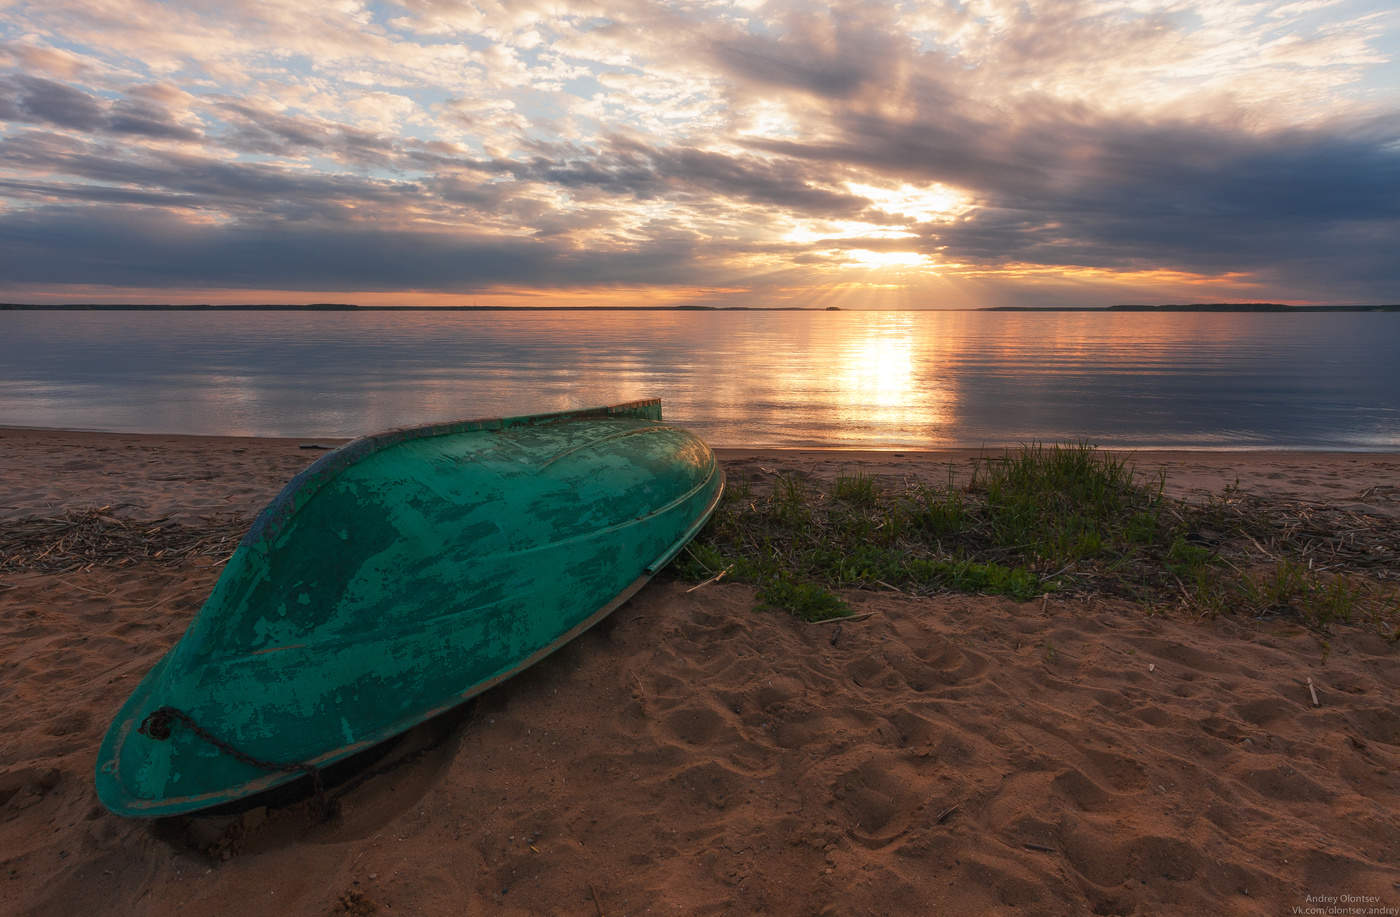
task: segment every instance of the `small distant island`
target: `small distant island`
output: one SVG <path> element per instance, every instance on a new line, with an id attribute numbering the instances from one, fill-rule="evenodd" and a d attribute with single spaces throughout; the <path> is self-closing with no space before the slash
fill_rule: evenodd
<path id="1" fill-rule="evenodd" d="M 1400 312 L 1400 304 L 1364 305 L 1312 305 L 1298 306 L 1276 303 L 1262 303 L 1203 303 L 1154 305 L 1134 304 L 1123 304 L 1104 307 L 1070 306 L 1049 306 L 1045 307 L 1015 306 L 988 307 L 978 311 L 1009 311 L 1032 312 L 1055 311 L 1092 312 L 1322 312 Z"/>
<path id="2" fill-rule="evenodd" d="M 769 307 L 684 305 L 662 306 L 517 306 L 495 305 L 413 306 L 369 306 L 341 303 L 282 304 L 94 304 L 88 303 L 48 304 L 0 303 L 0 310 L 59 311 L 303 311 L 326 312 L 363 311 L 427 311 L 442 312 L 481 311 L 748 311 L 823 311 L 820 307 L 775 306 Z M 836 307 L 827 307 L 828 312 Z"/>

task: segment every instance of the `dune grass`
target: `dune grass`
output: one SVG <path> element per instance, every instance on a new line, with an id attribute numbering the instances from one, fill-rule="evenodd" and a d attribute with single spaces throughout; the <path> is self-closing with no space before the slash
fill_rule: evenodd
<path id="1" fill-rule="evenodd" d="M 761 605 L 785 609 L 809 621 L 848 615 L 850 607 L 834 591 L 844 589 L 892 590 L 917 595 L 956 592 L 1001 595 L 1023 601 L 1054 591 L 1118 595 L 1154 608 L 1175 605 L 1202 614 L 1288 615 L 1317 630 L 1338 622 L 1370 620 L 1393 638 L 1400 623 L 1400 602 L 1395 589 L 1347 563 L 1318 564 L 1300 557 L 1318 544 L 1290 544 L 1287 535 L 1298 527 L 1243 509 L 1239 494 L 1226 494 L 1198 506 L 1164 498 L 1164 475 L 1143 476 L 1125 459 L 1083 444 L 1027 446 L 976 462 L 968 481 L 892 482 L 861 473 L 841 474 L 829 485 L 795 473 L 778 474 L 768 487 L 733 481 L 711 523 L 680 557 L 680 574 L 698 580 L 726 570 L 728 578 L 757 585 Z"/>

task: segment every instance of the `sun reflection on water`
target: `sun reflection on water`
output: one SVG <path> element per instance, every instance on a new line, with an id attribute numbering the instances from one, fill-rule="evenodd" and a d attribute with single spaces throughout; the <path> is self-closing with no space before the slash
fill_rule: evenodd
<path id="1" fill-rule="evenodd" d="M 296 313 L 11 313 L 0 325 L 0 424 L 155 432 L 305 436 L 350 436 L 434 421 L 534 413 L 660 396 L 668 419 L 693 429 L 713 445 L 897 449 L 1081 439 L 1123 446 L 1301 446 L 1325 448 L 1398 448 L 1400 326 L 1388 315 L 1113 314 L 841 311 L 797 312 L 545 312 L 300 314 Z M 836 285 L 808 307 L 835 306 L 865 286 Z"/>
<path id="2" fill-rule="evenodd" d="M 927 438 L 934 429 L 947 422 L 956 402 L 955 393 L 939 370 L 936 336 L 927 334 L 927 324 L 920 328 L 913 314 L 888 313 L 847 322 L 846 329 L 850 334 L 841 347 L 834 394 L 843 420 L 842 429 L 875 426 L 910 441 Z"/>

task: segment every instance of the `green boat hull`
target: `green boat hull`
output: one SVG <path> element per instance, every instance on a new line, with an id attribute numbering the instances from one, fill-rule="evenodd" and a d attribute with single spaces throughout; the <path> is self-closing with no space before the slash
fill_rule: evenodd
<path id="1" fill-rule="evenodd" d="M 610 613 L 671 559 L 710 517 L 723 489 L 723 476 L 709 447 L 690 434 L 662 423 L 658 400 L 596 410 L 438 425 L 391 432 L 355 441 L 327 455 L 300 475 L 260 514 L 181 640 L 146 676 L 118 713 L 99 751 L 96 778 L 99 797 L 112 812 L 135 817 L 165 816 L 214 806 L 272 788 L 300 774 L 252 765 L 179 723 L 167 730 L 141 728 L 158 709 L 176 708 L 208 734 L 251 759 L 321 767 L 374 745 L 460 703 L 536 662 Z"/>

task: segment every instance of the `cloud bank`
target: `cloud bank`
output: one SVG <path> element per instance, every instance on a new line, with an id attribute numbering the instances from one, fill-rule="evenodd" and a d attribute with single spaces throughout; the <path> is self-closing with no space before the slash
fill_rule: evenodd
<path id="1" fill-rule="evenodd" d="M 309 6 L 288 1 L 166 4 L 145 0 L 48 0 L 0 9 L 0 297 L 18 300 L 257 300 L 267 290 L 380 302 L 598 301 L 868 307 L 1089 304 L 1180 299 L 1373 302 L 1400 300 L 1400 18 L 1382 4 L 1158 2 L 755 3 L 346 2 Z"/>

